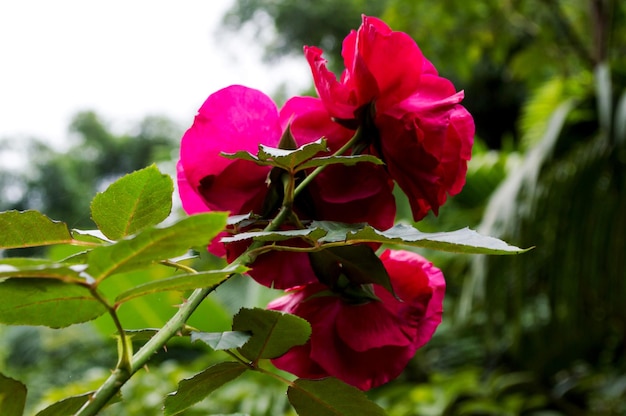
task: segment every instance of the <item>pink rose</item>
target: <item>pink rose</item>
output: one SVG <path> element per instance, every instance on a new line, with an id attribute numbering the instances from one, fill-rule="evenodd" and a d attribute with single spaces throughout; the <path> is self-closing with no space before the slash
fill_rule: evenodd
<path id="1" fill-rule="evenodd" d="M 277 367 L 301 377 L 314 379 L 333 376 L 363 390 L 381 385 L 397 377 L 402 371 L 418 349 L 428 342 L 441 321 L 445 282 L 442 272 L 421 256 L 411 252 L 386 250 L 380 257 L 389 275 L 393 287 L 400 301 L 377 284 L 373 290 L 380 300 L 356 304 L 331 293 L 321 282 L 292 289 L 287 295 L 270 303 L 267 308 L 293 314 L 308 320 L 312 327 L 311 339 L 304 345 L 294 347 L 281 357 L 272 361 Z"/>
<path id="2" fill-rule="evenodd" d="M 257 154 L 259 144 L 277 147 L 284 130 L 289 124 L 297 146 L 326 137 L 331 150 L 335 150 L 348 140 L 353 132 L 332 121 L 319 99 L 299 97 L 289 100 L 280 113 L 272 100 L 260 91 L 236 85 L 222 89 L 211 95 L 202 106 L 191 127 L 182 138 L 180 156 L 177 168 L 179 192 L 184 208 L 189 214 L 211 211 L 229 211 L 233 215 L 252 213 L 262 215 L 265 200 L 268 196 L 267 180 L 271 167 L 258 165 L 250 161 L 226 159 L 220 152 L 233 153 L 242 150 Z M 393 185 L 379 167 L 372 164 L 363 163 L 353 166 L 329 166 L 309 185 L 303 194 L 296 199 L 294 209 L 301 220 L 327 220 L 347 222 L 367 222 L 382 229 L 390 228 L 395 216 L 395 203 L 392 193 Z M 264 285 L 284 288 L 310 283 L 316 280 L 306 254 L 295 255 L 291 253 L 275 252 L 261 255 L 252 266 L 251 276 Z M 215 241 L 208 249 L 213 253 L 221 256 L 227 253 L 230 260 L 242 253 L 250 242 L 227 245 L 226 251 L 221 243 Z M 288 228 L 293 228 L 295 224 L 284 224 Z"/>
<path id="3" fill-rule="evenodd" d="M 393 31 L 380 19 L 364 16 L 359 31 L 353 31 L 344 39 L 342 53 L 346 68 L 338 81 L 333 73 L 328 70 L 320 48 L 304 47 L 305 55 L 311 67 L 317 91 L 329 114 L 340 123 L 352 129 L 363 126 L 363 143 L 357 146 L 358 150 L 377 155 L 385 161 L 388 172 L 408 196 L 415 220 L 420 220 L 432 209 L 436 214 L 448 195 L 458 194 L 463 187 L 474 134 L 474 118 L 459 104 L 464 96 L 446 79 L 438 76 L 436 69 L 423 55 L 415 42 L 406 33 Z"/>

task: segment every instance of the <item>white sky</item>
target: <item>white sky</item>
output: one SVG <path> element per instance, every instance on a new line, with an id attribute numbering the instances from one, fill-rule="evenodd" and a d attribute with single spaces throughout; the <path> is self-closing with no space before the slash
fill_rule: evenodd
<path id="1" fill-rule="evenodd" d="M 191 124 L 196 111 L 211 92 L 231 84 L 243 84 L 271 94 L 280 83 L 287 82 L 294 93 L 308 84 L 310 77 L 304 58 L 282 63 L 273 69 L 260 64 L 261 47 L 251 43 L 250 37 L 229 34 L 218 39 L 215 35 L 219 20 L 234 0 L 1 0 L 0 5 L 0 138 L 35 136 L 61 144 L 73 113 L 86 109 L 93 109 L 105 120 L 122 129 L 149 114 L 165 115 L 185 126 Z"/>

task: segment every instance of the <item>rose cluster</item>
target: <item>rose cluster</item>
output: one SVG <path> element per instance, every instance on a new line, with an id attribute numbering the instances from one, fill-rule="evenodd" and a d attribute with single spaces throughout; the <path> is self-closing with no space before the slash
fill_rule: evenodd
<path id="1" fill-rule="evenodd" d="M 436 214 L 448 195 L 454 195 L 462 189 L 473 142 L 474 124 L 471 116 L 460 103 L 464 95 L 438 73 L 408 34 L 393 31 L 380 19 L 364 16 L 361 27 L 344 38 L 342 54 L 345 68 L 339 79 L 328 70 L 320 48 L 304 47 L 319 97 L 292 97 L 279 109 L 264 93 L 242 86 L 231 86 L 214 93 L 204 102 L 192 125 L 182 138 L 178 175 L 179 190 L 184 208 L 189 214 L 210 211 L 228 211 L 233 215 L 252 213 L 254 221 L 230 231 L 236 232 L 257 229 L 276 215 L 281 205 L 281 188 L 275 168 L 240 159 L 225 158 L 221 153 L 257 152 L 259 144 L 292 149 L 325 137 L 330 154 L 350 144 L 349 153 L 374 155 L 383 161 L 384 165 L 363 162 L 352 165 L 335 164 L 326 166 L 290 204 L 293 214 L 280 226 L 284 229 L 302 228 L 302 224 L 313 220 L 368 224 L 381 231 L 393 226 L 396 210 L 393 189 L 396 183 L 407 196 L 416 222 L 432 211 Z M 269 308 L 294 314 L 310 322 L 313 334 L 306 345 L 295 347 L 272 362 L 278 367 L 305 379 L 334 376 L 365 391 L 397 377 L 417 350 L 429 340 L 441 320 L 445 283 L 442 273 L 423 257 L 408 251 L 386 250 L 376 257 L 377 246 L 368 246 L 314 255 L 304 252 L 269 251 L 258 256 L 251 265 L 250 276 L 263 285 L 286 290 L 285 296 L 270 303 Z M 367 282 L 349 263 L 361 255 L 370 260 L 372 256 L 388 276 L 391 288 Z M 208 249 L 231 260 L 244 252 L 251 241 L 239 241 L 226 244 L 216 241 Z M 295 240 L 280 244 L 303 244 Z"/>

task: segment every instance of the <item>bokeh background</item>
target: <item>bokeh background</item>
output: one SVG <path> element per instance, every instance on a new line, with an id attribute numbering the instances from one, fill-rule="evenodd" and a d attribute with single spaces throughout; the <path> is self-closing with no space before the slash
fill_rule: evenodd
<path id="1" fill-rule="evenodd" d="M 438 217 L 430 216 L 416 226 L 425 231 L 445 231 L 467 226 L 534 250 L 520 256 L 492 257 L 422 252 L 444 271 L 448 284 L 444 322 L 431 342 L 419 352 L 399 379 L 368 393 L 392 415 L 626 415 L 626 129 L 626 2 L 615 0 L 487 0 L 481 1 L 349 0 L 228 0 L 205 2 L 21 2 L 22 6 L 0 5 L 2 62 L 0 72 L 0 209 L 37 209 L 76 228 L 90 228 L 89 199 L 118 177 L 154 162 L 173 175 L 179 138 L 208 94 L 233 82 L 259 88 L 281 102 L 292 93 L 314 94 L 302 51 L 303 44 L 322 46 L 335 69 L 341 68 L 341 40 L 359 26 L 361 13 L 381 17 L 394 29 L 409 33 L 440 72 L 466 93 L 464 104 L 475 117 L 478 133 L 464 191 L 443 206 Z M 38 328 L 0 326 L 0 372 L 27 383 L 30 411 L 71 394 L 81 393 L 98 384 L 115 364 L 114 329 L 105 318 L 61 331 Z M 159 415 L 164 395 L 175 390 L 177 382 L 223 357 L 184 340 L 175 342 L 123 390 L 125 402 L 108 410 L 115 415 Z M 283 387 L 252 374 L 234 381 L 185 414 L 226 414 L 277 415 L 290 413 Z M 242 306 L 263 305 L 275 294 L 241 279 L 232 279 L 201 307 L 190 323 L 205 331 L 229 329 L 232 313 Z M 123 306 L 122 319 L 128 328 L 159 327 L 182 299 L 179 293 L 142 298 Z M 109 282 L 111 292 L 164 275 L 156 269 Z M 62 258 L 72 251 L 62 246 L 44 253 L 6 252 L 2 255 L 31 254 Z M 409 220 L 405 202 L 399 194 L 399 219 Z"/>

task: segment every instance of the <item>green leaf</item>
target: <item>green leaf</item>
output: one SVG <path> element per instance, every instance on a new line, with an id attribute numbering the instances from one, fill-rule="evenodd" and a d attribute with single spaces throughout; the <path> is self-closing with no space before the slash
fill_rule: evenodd
<path id="1" fill-rule="evenodd" d="M 251 334 L 247 332 L 235 331 L 227 331 L 223 332 L 214 332 L 210 333 L 204 332 L 191 332 L 191 342 L 200 341 L 205 343 L 215 350 L 224 350 L 238 348 L 244 345 L 250 338 Z"/>
<path id="2" fill-rule="evenodd" d="M 307 229 L 295 230 L 263 232 L 250 232 L 237 234 L 231 237 L 225 237 L 220 240 L 224 242 L 231 242 L 252 239 L 259 241 L 282 241 L 297 237 L 316 240 L 320 243 L 333 243 L 346 242 L 350 244 L 365 243 L 376 243 L 411 246 L 451 252 L 470 254 L 519 254 L 529 250 L 510 245 L 503 241 L 493 237 L 484 236 L 469 228 L 465 228 L 449 232 L 425 233 L 409 225 L 400 223 L 385 231 L 381 231 L 363 223 L 349 224 L 327 221 L 313 221 Z M 318 248 L 312 247 L 310 251 L 314 251 Z"/>
<path id="3" fill-rule="evenodd" d="M 451 252 L 471 254 L 517 254 L 525 252 L 530 249 L 522 249 L 508 244 L 496 238 L 482 235 L 468 228 L 465 228 L 450 232 L 424 233 L 409 225 L 400 223 L 385 231 L 379 231 L 368 225 L 344 225 L 343 232 L 340 224 L 329 222 L 314 222 L 311 228 L 320 227 L 333 232 L 320 239 L 321 242 L 336 242 L 340 241 L 355 242 L 373 242 L 387 244 L 398 244 Z"/>
<path id="4" fill-rule="evenodd" d="M 52 220 L 43 214 L 36 211 L 13 211 L 0 212 L 0 249 L 21 248 L 57 244 L 72 243 L 73 239 L 67 226 L 65 223 Z"/>
<path id="5" fill-rule="evenodd" d="M 89 252 L 87 257 L 89 266 L 87 271 L 95 280 L 100 280 L 118 271 L 140 267 L 151 263 L 185 254 L 189 248 L 207 246 L 212 239 L 226 226 L 227 213 L 212 212 L 187 217 L 168 227 L 162 228 L 150 228 L 142 231 L 131 238 L 119 241 L 112 245 L 95 248 Z"/>
<path id="6" fill-rule="evenodd" d="M 312 158 L 317 154 L 321 152 L 327 152 L 328 148 L 325 139 L 320 139 L 314 142 L 306 144 L 294 150 L 275 148 L 263 145 L 259 145 L 258 157 L 244 151 L 237 152 L 233 154 L 222 153 L 223 156 L 229 159 L 241 159 L 251 161 L 259 165 L 266 166 L 274 166 L 291 172 L 295 171 L 297 166 Z"/>
<path id="7" fill-rule="evenodd" d="M 315 380 L 297 379 L 287 390 L 288 399 L 297 412 L 299 416 L 324 416 L 328 415 L 343 416 L 369 416 L 386 415 L 385 411 L 375 403 L 369 400 L 363 392 L 334 378 L 326 378 L 321 380 Z"/>
<path id="8" fill-rule="evenodd" d="M 383 264 L 372 248 L 366 245 L 353 245 L 349 246 L 332 247 L 319 251 L 309 253 L 311 264 L 318 278 L 324 283 L 333 288 L 340 284 L 342 275 L 346 277 L 350 283 L 357 284 L 368 284 L 372 283 L 380 285 L 387 289 L 390 293 L 394 294 L 393 288 L 391 284 L 389 276 Z"/>
<path id="9" fill-rule="evenodd" d="M 24 410 L 26 399 L 27 390 L 25 385 L 18 381 L 11 378 L 7 377 L 0 373 L 0 415 L 7 416 L 22 416 Z"/>
<path id="10" fill-rule="evenodd" d="M 104 306 L 94 298 L 88 289 L 80 285 L 64 283 L 56 280 L 46 279 L 9 279 L 0 283 L 0 323 L 12 325 L 42 325 L 54 328 L 60 328 L 94 319 L 106 312 Z"/>
<path id="11" fill-rule="evenodd" d="M 339 156 L 332 156 L 313 158 L 297 166 L 297 170 L 301 170 L 334 164 L 341 164 L 351 166 L 363 162 L 372 163 L 378 165 L 385 164 L 382 160 L 374 156 L 362 154 L 363 155 Z"/>
<path id="12" fill-rule="evenodd" d="M 35 416 L 66 416 L 75 414 L 90 398 L 95 393 L 92 391 L 84 394 L 68 397 L 55 403 L 54 403 L 36 414 Z M 121 401 L 121 395 L 117 393 L 107 404 L 107 406 Z"/>
<path id="13" fill-rule="evenodd" d="M 111 239 L 116 240 L 135 233 L 146 227 L 155 225 L 166 219 L 171 210 L 172 204 L 173 183 L 170 177 L 161 173 L 156 166 L 153 165 L 124 176 L 113 183 L 103 192 L 96 195 L 91 204 L 91 210 L 92 218 L 104 235 Z"/>
<path id="14" fill-rule="evenodd" d="M 244 364 L 237 362 L 224 362 L 215 365 L 197 374 L 191 378 L 180 381 L 177 391 L 168 395 L 165 400 L 164 415 L 169 416 L 180 413 L 194 404 L 202 400 L 215 390 L 230 381 L 236 378 L 248 369 Z"/>
<path id="15" fill-rule="evenodd" d="M 235 274 L 244 273 L 250 269 L 241 265 L 229 266 L 221 270 L 208 271 L 178 275 L 139 285 L 118 295 L 115 302 L 121 303 L 137 297 L 158 292 L 167 291 L 179 291 L 192 290 L 198 288 L 211 287 L 215 287 L 224 282 L 230 275 Z"/>
<path id="16" fill-rule="evenodd" d="M 54 279 L 68 283 L 85 284 L 91 283 L 80 273 L 87 267 L 83 265 L 76 265 L 68 266 L 41 259 L 32 259 L 14 258 L 0 261 L 0 281 L 7 278 L 29 278 Z"/>
<path id="17" fill-rule="evenodd" d="M 310 324 L 305 320 L 296 316 L 275 311 L 257 308 L 251 309 L 243 308 L 233 317 L 233 331 L 252 332 L 250 340 L 238 350 L 245 357 L 255 362 L 262 358 L 275 358 L 281 356 L 294 346 L 306 343 L 311 333 Z"/>
<path id="18" fill-rule="evenodd" d="M 316 240 L 323 237 L 327 234 L 326 230 L 320 229 L 298 229 L 294 230 L 276 231 L 263 232 L 265 231 L 257 232 L 247 232 L 241 233 L 228 237 L 223 237 L 220 241 L 224 243 L 230 243 L 238 241 L 242 241 L 248 239 L 253 239 L 259 241 L 282 241 L 300 237 L 306 237 L 307 239 Z"/>

